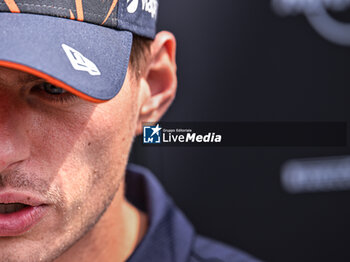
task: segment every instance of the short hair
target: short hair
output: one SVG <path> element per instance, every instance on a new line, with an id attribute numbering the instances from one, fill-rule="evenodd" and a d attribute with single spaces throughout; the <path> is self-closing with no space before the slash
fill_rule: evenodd
<path id="1" fill-rule="evenodd" d="M 148 59 L 148 56 L 150 52 L 150 48 L 152 41 L 153 40 L 144 37 L 133 34 L 133 42 L 130 57 L 130 67 L 131 67 L 134 74 L 133 74 L 136 79 L 139 79 L 140 75 L 142 74 Z"/>

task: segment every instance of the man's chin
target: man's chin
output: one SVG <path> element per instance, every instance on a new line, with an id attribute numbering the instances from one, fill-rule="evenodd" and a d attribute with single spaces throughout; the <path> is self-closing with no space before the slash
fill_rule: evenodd
<path id="1" fill-rule="evenodd" d="M 51 254 L 44 243 L 40 241 L 36 242 L 29 240 L 23 238 L 23 236 L 18 236 L 14 237 L 0 237 L 0 261 L 13 262 L 23 262 L 21 261 L 30 262 L 37 262 L 39 261 L 44 262 L 48 262 L 53 261 L 55 256 Z"/>
<path id="2" fill-rule="evenodd" d="M 63 234 L 61 235 L 57 232 L 52 231 L 53 226 L 49 216 L 50 212 L 46 212 L 49 213 L 43 219 L 26 231 L 20 234 L 17 232 L 11 232 L 4 236 L 0 236 L 0 261 L 13 262 L 50 262 L 55 260 L 55 258 L 59 257 L 65 249 L 63 238 L 67 236 Z"/>

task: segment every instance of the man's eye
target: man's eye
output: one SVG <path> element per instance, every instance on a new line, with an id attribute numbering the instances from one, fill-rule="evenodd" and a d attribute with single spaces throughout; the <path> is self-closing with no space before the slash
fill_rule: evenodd
<path id="1" fill-rule="evenodd" d="M 55 102 L 66 103 L 78 98 L 78 97 L 67 91 L 61 88 L 51 84 L 47 82 L 43 82 L 35 85 L 31 88 L 30 92 L 41 99 L 46 100 L 50 102 Z"/>
<path id="2" fill-rule="evenodd" d="M 56 95 L 60 95 L 64 93 L 67 93 L 67 91 L 61 88 L 55 86 L 49 83 L 46 82 L 42 84 L 42 89 L 49 94 Z"/>

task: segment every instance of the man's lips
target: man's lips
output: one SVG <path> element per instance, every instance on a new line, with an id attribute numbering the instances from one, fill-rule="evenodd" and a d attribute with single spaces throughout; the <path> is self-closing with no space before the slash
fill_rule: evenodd
<path id="1" fill-rule="evenodd" d="M 20 203 L 31 206 L 36 206 L 43 205 L 44 203 L 44 201 L 33 195 L 24 193 L 12 192 L 9 192 L 5 193 L 0 193 L 0 204 Z"/>
<path id="2" fill-rule="evenodd" d="M 0 200 L 1 210 L 13 210 L 10 208 L 6 208 L 5 209 L 6 205 L 17 204 L 23 204 L 23 208 L 19 210 L 13 209 L 18 211 L 6 213 L 0 213 L 0 236 L 15 236 L 20 235 L 24 233 L 30 229 L 41 220 L 46 213 L 48 206 L 45 202 L 33 195 L 29 194 L 13 192 L 8 192 L 6 193 L 0 193 Z"/>

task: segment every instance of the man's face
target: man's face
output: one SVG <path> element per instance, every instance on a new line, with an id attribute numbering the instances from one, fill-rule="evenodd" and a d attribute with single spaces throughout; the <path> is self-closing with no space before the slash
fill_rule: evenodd
<path id="1" fill-rule="evenodd" d="M 39 214 L 26 229 L 26 224 L 19 230 L 8 231 L 0 227 L 0 261 L 51 261 L 85 234 L 96 222 L 110 203 L 121 184 L 138 117 L 137 92 L 129 71 L 123 87 L 118 95 L 110 101 L 102 104 L 93 104 L 66 93 L 56 94 L 58 90 L 51 86 L 45 85 L 43 81 L 25 73 L 0 67 L 0 200 L 9 196 L 23 195 L 34 205 L 34 200 L 43 205 Z"/>

